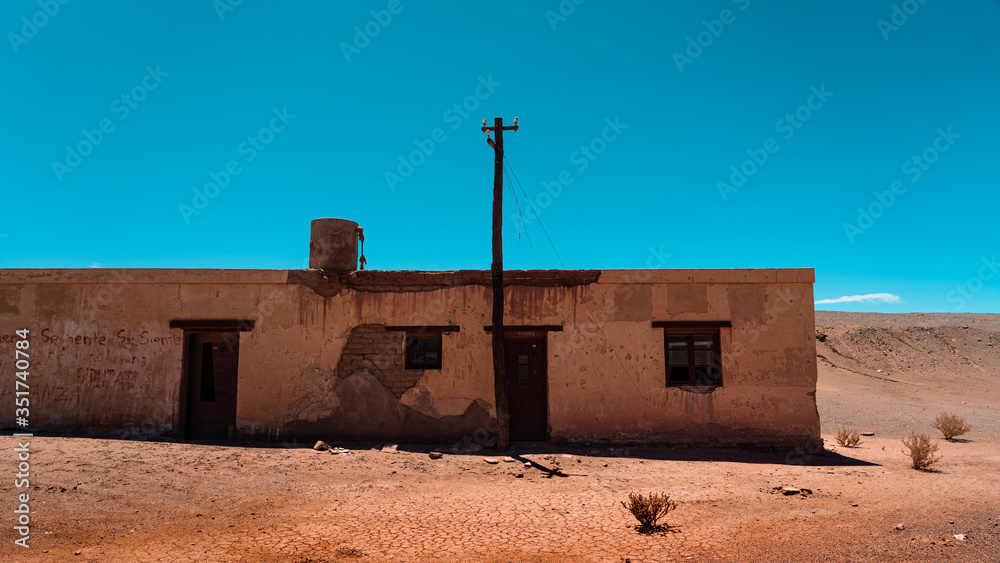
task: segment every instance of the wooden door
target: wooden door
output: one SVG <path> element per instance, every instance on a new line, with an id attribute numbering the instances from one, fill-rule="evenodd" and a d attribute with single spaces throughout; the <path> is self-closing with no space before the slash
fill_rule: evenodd
<path id="1" fill-rule="evenodd" d="M 194 439 L 229 439 L 235 425 L 239 332 L 216 332 L 212 333 L 190 333 L 188 337 L 187 370 L 187 437 Z"/>
<path id="2" fill-rule="evenodd" d="M 547 386 L 546 333 L 531 333 L 523 334 L 512 332 L 505 334 L 505 365 L 508 381 L 507 393 L 510 412 L 510 440 L 537 441 L 547 440 Z"/>

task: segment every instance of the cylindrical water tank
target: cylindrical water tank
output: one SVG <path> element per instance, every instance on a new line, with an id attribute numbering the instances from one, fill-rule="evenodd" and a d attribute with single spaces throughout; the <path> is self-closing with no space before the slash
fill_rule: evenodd
<path id="1" fill-rule="evenodd" d="M 347 273 L 357 270 L 358 252 L 358 224 L 352 221 L 334 218 L 321 218 L 311 221 L 311 233 L 309 263 L 309 268 L 342 273 Z"/>

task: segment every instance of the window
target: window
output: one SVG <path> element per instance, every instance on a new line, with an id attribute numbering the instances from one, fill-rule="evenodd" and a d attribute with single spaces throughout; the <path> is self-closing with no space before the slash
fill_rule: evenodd
<path id="1" fill-rule="evenodd" d="M 412 333 L 408 332 L 406 336 L 406 346 L 405 369 L 441 369 L 442 363 L 442 332 L 434 332 Z"/>
<path id="2" fill-rule="evenodd" d="M 666 386 L 720 386 L 722 382 L 722 372 L 720 346 L 720 328 L 732 325 L 727 322 L 679 323 L 662 322 L 652 324 L 664 328 L 666 367 Z"/>
<path id="3" fill-rule="evenodd" d="M 386 326 L 384 330 L 405 332 L 404 347 L 404 366 L 406 370 L 442 370 L 442 355 L 443 349 L 442 334 L 446 332 L 456 332 L 461 329 L 455 325 L 429 326 Z"/>

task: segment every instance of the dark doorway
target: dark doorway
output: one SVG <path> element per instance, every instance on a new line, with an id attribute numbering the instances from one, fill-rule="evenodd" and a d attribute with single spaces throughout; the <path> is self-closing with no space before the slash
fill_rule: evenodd
<path id="1" fill-rule="evenodd" d="M 236 409 L 239 332 L 187 333 L 188 342 L 186 371 L 187 377 L 187 412 L 186 437 L 193 439 L 231 439 L 235 423 Z"/>
<path id="2" fill-rule="evenodd" d="M 523 333 L 511 331 L 504 334 L 505 358 L 505 369 L 507 373 L 508 385 L 507 391 L 510 414 L 510 440 L 538 441 L 547 439 L 547 396 L 546 333 Z"/>

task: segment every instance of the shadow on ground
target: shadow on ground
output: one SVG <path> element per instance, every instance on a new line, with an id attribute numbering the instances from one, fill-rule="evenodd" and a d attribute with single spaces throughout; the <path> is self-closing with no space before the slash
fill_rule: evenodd
<path id="1" fill-rule="evenodd" d="M 550 442 L 515 442 L 509 451 L 501 452 L 494 448 L 485 448 L 478 451 L 454 453 L 451 445 L 399 444 L 398 451 L 427 454 L 436 451 L 448 455 L 467 455 L 481 457 L 509 456 L 539 465 L 538 455 L 570 455 L 576 457 L 624 458 L 642 460 L 661 460 L 676 461 L 810 466 L 815 467 L 878 466 L 878 464 L 858 459 L 828 450 L 813 451 L 802 449 L 787 451 L 762 451 L 731 448 L 705 448 L 633 446 L 561 444 Z M 257 449 L 310 449 L 315 442 L 299 442 L 294 440 L 279 443 L 269 442 L 188 440 L 165 437 L 137 437 L 93 434 L 81 435 L 39 432 L 33 435 L 37 438 L 52 437 L 139 442 L 149 442 Z M 348 442 L 328 441 L 329 446 L 346 448 L 355 451 L 379 450 L 386 442 Z M 528 458 L 520 458 L 527 454 Z"/>

